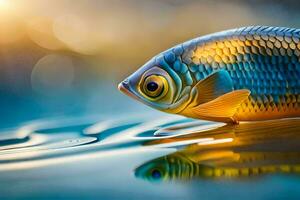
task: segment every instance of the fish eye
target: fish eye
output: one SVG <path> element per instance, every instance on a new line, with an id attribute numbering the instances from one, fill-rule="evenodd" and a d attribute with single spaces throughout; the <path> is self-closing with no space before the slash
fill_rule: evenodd
<path id="1" fill-rule="evenodd" d="M 153 92 L 157 90 L 158 88 L 158 84 L 155 82 L 149 82 L 148 84 L 147 82 L 146 88 L 147 86 L 147 90 Z"/>
<path id="2" fill-rule="evenodd" d="M 161 178 L 161 172 L 159 170 L 156 169 L 152 170 L 152 171 L 151 175 L 153 179 L 157 179 Z"/>
<path id="3" fill-rule="evenodd" d="M 143 86 L 143 93 L 147 96 L 153 99 L 156 99 L 165 95 L 168 89 L 168 85 L 167 81 L 163 76 L 159 75 L 150 75 L 144 79 Z"/>

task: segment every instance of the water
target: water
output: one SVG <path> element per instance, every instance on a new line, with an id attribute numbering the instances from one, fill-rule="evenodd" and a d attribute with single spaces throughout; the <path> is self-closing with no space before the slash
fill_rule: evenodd
<path id="1" fill-rule="evenodd" d="M 168 116 L 154 112 L 154 113 L 136 115 L 132 114 L 120 116 L 87 116 L 74 118 L 66 117 L 40 120 L 28 122 L 14 128 L 2 130 L 0 137 L 0 199 L 75 199 L 199 199 L 300 199 L 300 119 L 294 119 L 252 123 L 243 123 L 234 126 L 211 122 L 188 119 L 177 116 Z"/>

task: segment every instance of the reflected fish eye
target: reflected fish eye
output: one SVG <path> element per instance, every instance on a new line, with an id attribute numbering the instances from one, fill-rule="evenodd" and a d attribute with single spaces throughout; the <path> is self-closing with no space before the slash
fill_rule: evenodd
<path id="1" fill-rule="evenodd" d="M 151 174 L 153 179 L 160 179 L 161 177 L 161 172 L 159 170 L 155 169 L 154 169 Z"/>
<path id="2" fill-rule="evenodd" d="M 142 90 L 145 95 L 150 98 L 155 99 L 162 97 L 165 95 L 168 89 L 168 83 L 166 79 L 163 76 L 159 75 L 150 75 L 145 78 L 143 84 L 143 90 Z"/>

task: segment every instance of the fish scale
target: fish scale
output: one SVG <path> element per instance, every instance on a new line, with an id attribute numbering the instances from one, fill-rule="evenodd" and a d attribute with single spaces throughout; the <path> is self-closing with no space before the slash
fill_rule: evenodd
<path id="1" fill-rule="evenodd" d="M 213 73 L 221 69 L 228 71 L 233 81 L 234 90 L 243 89 L 247 89 L 251 91 L 251 95 L 242 104 L 237 110 L 235 117 L 239 120 L 249 120 L 266 119 L 297 115 L 299 111 L 300 95 L 299 97 L 300 83 L 300 56 L 300 29 L 259 26 L 235 29 L 206 36 L 194 39 L 177 46 L 165 52 L 174 55 L 175 64 L 171 66 L 183 80 L 183 88 L 189 85 L 193 86 Z"/>

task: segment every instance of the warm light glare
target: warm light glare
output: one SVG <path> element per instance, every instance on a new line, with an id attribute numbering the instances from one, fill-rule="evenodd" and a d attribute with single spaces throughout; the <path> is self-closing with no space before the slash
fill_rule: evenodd
<path id="1" fill-rule="evenodd" d="M 0 8 L 6 8 L 10 6 L 10 2 L 7 0 L 0 0 Z"/>

